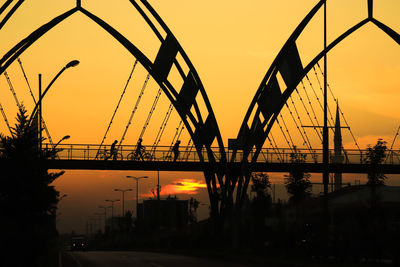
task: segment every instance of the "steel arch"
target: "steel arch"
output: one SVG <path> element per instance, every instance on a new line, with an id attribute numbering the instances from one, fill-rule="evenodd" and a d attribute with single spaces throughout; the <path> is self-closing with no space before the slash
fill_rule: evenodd
<path id="1" fill-rule="evenodd" d="M 239 178 L 230 178 L 234 181 L 238 181 L 238 199 L 244 197 L 250 178 L 251 168 L 251 164 L 256 162 L 262 148 L 274 123 L 288 99 L 297 86 L 311 69 L 321 58 L 342 41 L 357 30 L 369 22 L 371 22 L 382 30 L 400 45 L 400 35 L 388 26 L 379 21 L 373 17 L 373 0 L 368 0 L 368 17 L 347 30 L 333 41 L 323 50 L 318 54 L 304 67 L 296 45 L 296 41 L 314 16 L 317 13 L 327 0 L 320 0 L 316 5 L 306 16 L 297 27 L 286 42 L 269 68 L 260 85 L 254 97 L 246 114 L 237 137 L 230 160 L 234 162 L 237 152 L 243 150 L 243 172 Z M 280 88 L 276 75 L 281 75 L 287 88 Z M 251 154 L 250 153 L 255 146 L 255 152 Z"/>
<path id="2" fill-rule="evenodd" d="M 89 18 L 112 36 L 140 62 L 162 89 L 165 94 L 176 109 L 192 139 L 199 157 L 201 161 L 213 163 L 226 163 L 227 160 L 222 139 L 216 119 L 210 103 L 202 83 L 196 70 L 185 52 L 171 31 L 161 18 L 146 0 L 129 0 L 136 9 L 160 41 L 161 45 L 155 60 L 151 61 L 129 40 L 110 25 L 83 7 L 80 0 L 77 0 L 75 7 L 53 19 L 40 27 L 18 43 L 0 59 L 0 75 L 27 49 L 42 36 L 75 13 L 80 12 Z M 224 182 L 228 182 L 223 175 L 226 171 L 207 168 L 204 172 L 213 213 L 217 213 L 220 203 L 217 183 L 224 189 Z M 167 78 L 173 66 L 176 67 L 183 81 L 183 85 L 178 92 Z M 19 0 L 11 9 L 0 23 L 0 30 L 23 2 Z M 221 157 L 217 160 L 210 148 L 215 139 L 218 144 Z M 196 98 L 199 92 L 207 110 L 201 112 Z M 178 53 L 182 57 L 189 71 L 185 73 L 177 58 Z M 1 13 L 10 5 L 11 1 L 7 1 L 0 9 Z M 207 158 L 201 153 L 203 146 L 207 152 Z M 165 36 L 158 30 L 161 28 Z M 158 23 L 159 29 L 154 23 Z"/>

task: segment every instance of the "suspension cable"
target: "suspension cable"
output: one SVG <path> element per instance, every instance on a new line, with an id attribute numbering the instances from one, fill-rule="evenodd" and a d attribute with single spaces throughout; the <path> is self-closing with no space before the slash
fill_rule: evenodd
<path id="1" fill-rule="evenodd" d="M 398 128 L 396 133 L 394 137 L 391 145 L 389 150 L 391 154 L 392 157 L 392 159 L 394 154 L 393 150 L 392 150 L 398 135 L 399 135 L 400 127 L 399 125 L 399 128 Z M 387 155 L 385 160 L 385 164 L 386 163 L 389 157 L 389 155 Z"/>
<path id="2" fill-rule="evenodd" d="M 296 125 L 298 128 L 300 133 L 303 133 L 303 140 L 305 137 L 305 143 L 308 143 L 309 145 L 309 147 L 312 151 L 312 146 L 307 134 L 304 128 L 300 129 L 302 124 L 302 122 L 296 106 L 293 100 L 292 96 L 290 96 L 290 99 L 293 106 L 298 120 L 299 120 L 300 126 Z"/>
<path id="3" fill-rule="evenodd" d="M 22 62 L 19 57 L 17 60 L 19 64 L 20 68 L 22 72 L 28 87 L 29 91 L 34 103 L 35 106 L 37 103 L 32 90 L 28 79 L 22 64 Z M 47 126 L 43 118 L 42 119 L 43 127 L 51 145 L 52 146 L 54 144 L 50 134 Z"/>
<path id="4" fill-rule="evenodd" d="M 277 155 L 279 161 L 282 162 L 283 162 L 283 158 L 282 160 L 279 149 L 273 136 L 272 132 L 270 132 L 267 137 L 274 151 L 276 150 L 278 152 L 274 153 Z"/>
<path id="5" fill-rule="evenodd" d="M 290 143 L 287 137 L 286 136 L 285 132 L 282 127 L 280 123 L 278 118 L 276 118 L 276 121 L 278 125 L 285 140 L 288 146 L 292 151 L 293 149 L 293 148 Z"/>
<path id="6" fill-rule="evenodd" d="M 288 136 L 291 144 L 293 148 L 294 146 L 295 148 L 295 145 L 293 141 L 287 126 L 285 121 L 282 115 L 282 113 L 280 113 L 280 116 L 282 120 L 283 125 Z"/>
<path id="7" fill-rule="evenodd" d="M 356 146 L 361 153 L 361 150 L 351 129 L 339 105 L 339 111 L 345 123 L 348 128 L 352 138 Z M 327 86 L 330 92 L 332 97 L 334 100 L 336 104 L 338 104 L 338 100 L 334 95 L 332 90 L 328 82 Z M 323 75 L 323 72 L 318 62 L 317 61 L 317 65 L 322 75 Z"/>
<path id="8" fill-rule="evenodd" d="M 0 105 L 0 110 L 2 114 L 4 120 L 7 126 L 7 127 L 10 132 L 11 136 L 13 136 L 13 134 L 11 128 L 9 124 L 9 122 L 6 115 L 4 110 L 1 104 Z"/>
<path id="9" fill-rule="evenodd" d="M 334 125 L 334 121 L 332 113 L 330 108 L 328 104 L 327 106 L 327 110 L 329 115 L 328 120 L 328 124 L 331 123 L 331 125 Z M 311 87 L 317 99 L 322 111 L 323 111 L 323 107 L 321 102 L 320 101 L 308 76 L 306 76 L 308 81 L 309 81 Z M 319 87 L 321 92 L 323 93 L 322 83 L 321 82 L 316 71 L 315 66 L 313 66 L 314 73 L 318 82 Z M 331 128 L 332 130 L 334 129 L 332 128 Z M 330 117 L 330 122 L 329 120 Z"/>
<path id="10" fill-rule="evenodd" d="M 19 57 L 17 60 L 19 64 L 20 68 L 21 69 L 26 82 L 29 89 L 29 91 L 34 102 L 36 105 L 36 100 L 35 98 L 32 90 L 28 79 L 27 77 L 21 61 Z"/>
<path id="11" fill-rule="evenodd" d="M 314 159 L 314 153 L 313 155 L 312 147 L 308 140 L 308 136 L 306 134 L 303 128 L 304 134 L 300 128 L 299 124 L 298 124 L 296 119 L 295 119 L 294 115 L 287 102 L 285 104 L 288 109 L 293 121 L 294 121 L 296 127 L 299 133 L 302 138 L 304 143 L 302 144 L 306 145 L 307 148 L 313 156 Z M 296 110 L 296 108 L 294 105 L 292 98 L 290 96 L 291 101 Z M 300 124 L 301 126 L 301 122 L 300 120 Z M 305 138 L 305 134 L 306 136 L 307 138 Z M 297 113 L 297 110 L 296 111 Z"/>
<path id="12" fill-rule="evenodd" d="M 322 111 L 323 111 L 323 107 L 315 90 L 314 89 L 313 85 L 308 76 L 307 74 L 306 76 L 308 81 L 320 106 Z M 328 117 L 328 126 L 329 124 L 332 126 L 335 124 L 331 110 L 328 104 L 327 109 L 328 113 L 330 117 Z M 322 84 L 317 74 L 315 66 L 313 66 L 314 73 L 316 78 L 318 82 L 319 87 L 322 94 L 323 94 L 323 91 Z M 341 148 L 343 151 L 345 155 L 347 161 L 348 161 L 348 157 L 347 152 L 344 148 L 342 143 L 341 145 Z M 335 133 L 335 131 L 334 127 L 330 127 L 329 127 L 333 134 Z M 332 90 L 330 90 L 332 97 L 333 95 L 333 94 Z M 333 98 L 335 101 L 336 103 L 336 99 L 333 97 Z"/>
<path id="13" fill-rule="evenodd" d="M 106 138 L 112 124 L 115 116 L 119 108 L 121 102 L 125 94 L 127 88 L 129 84 L 133 73 L 135 69 L 138 62 L 137 58 L 134 63 L 131 71 L 129 75 L 125 85 L 118 102 L 116 107 L 111 118 L 105 133 L 100 144 L 96 154 L 96 159 L 97 159 L 101 148 Z"/>
<path id="14" fill-rule="evenodd" d="M 318 121 L 318 119 L 316 115 L 316 113 L 314 109 L 310 98 L 308 94 L 304 84 L 303 81 L 301 81 L 303 89 L 307 99 L 312 112 L 315 120 L 318 126 L 319 125 L 320 125 Z"/>
<path id="15" fill-rule="evenodd" d="M 171 156 L 172 152 L 173 145 L 174 145 L 177 140 L 179 140 L 179 139 L 184 128 L 184 125 L 182 119 L 179 123 L 178 128 L 177 126 L 176 131 L 171 143 L 170 148 L 167 154 L 167 157 Z"/>
<path id="16" fill-rule="evenodd" d="M 390 145 L 390 150 L 392 150 L 397 137 L 399 135 L 400 127 L 399 125 L 399 127 L 392 142 L 391 147 Z"/>
<path id="17" fill-rule="evenodd" d="M 182 157 L 186 159 L 186 161 L 188 161 L 190 154 L 194 146 L 194 144 L 191 144 L 192 140 L 191 138 L 190 138 L 186 147 L 186 149 L 184 153 L 185 155 L 186 153 L 186 156 Z"/>
<path id="18" fill-rule="evenodd" d="M 321 142 L 322 142 L 322 136 L 321 138 L 322 133 L 320 133 L 315 125 L 313 120 L 308 109 L 305 104 L 297 88 L 295 90 L 302 104 L 304 109 L 305 109 L 307 116 L 308 114 L 308 118 L 309 118 L 314 130 L 315 130 L 315 131 Z"/>
<path id="19" fill-rule="evenodd" d="M 150 73 L 149 73 L 146 78 L 139 95 L 133 110 L 130 116 L 129 120 L 127 124 L 124 132 L 120 140 L 118 149 L 120 149 L 125 138 L 127 132 L 132 122 L 132 120 L 136 111 L 138 108 L 139 104 L 147 86 L 148 82 L 150 78 Z"/>
<path id="20" fill-rule="evenodd" d="M 156 108 L 158 102 L 160 98 L 162 91 L 161 87 L 160 87 L 157 93 L 154 101 L 151 108 L 147 118 L 140 134 L 139 139 L 143 138 L 143 136 L 149 124 L 151 118 Z"/>
<path id="21" fill-rule="evenodd" d="M 15 92 L 14 88 L 12 84 L 8 74 L 6 70 L 4 73 L 4 75 L 5 77 L 9 86 L 10 90 L 11 91 L 16 103 L 19 110 L 23 109 L 22 108 L 22 107 Z"/>
<path id="22" fill-rule="evenodd" d="M 160 141 L 166 127 L 168 121 L 171 115 L 173 108 L 172 102 L 169 106 L 168 110 L 163 120 L 162 125 L 161 125 L 154 142 L 152 147 L 151 154 L 153 156 L 155 152 L 156 148 L 158 145 Z"/>

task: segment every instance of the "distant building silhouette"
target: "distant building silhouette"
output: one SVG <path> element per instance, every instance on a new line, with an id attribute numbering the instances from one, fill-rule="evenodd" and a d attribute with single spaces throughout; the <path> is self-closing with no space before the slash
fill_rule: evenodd
<path id="1" fill-rule="evenodd" d="M 334 155 L 332 158 L 332 162 L 335 163 L 342 163 L 344 162 L 343 149 L 341 129 L 340 117 L 339 104 L 337 104 L 336 116 L 334 132 Z M 334 174 L 334 190 L 339 190 L 342 186 L 342 173 L 338 172 Z"/>
<path id="2" fill-rule="evenodd" d="M 371 188 L 366 185 L 359 185 L 357 186 L 348 186 L 329 193 L 330 211 L 333 224 L 341 224 L 345 222 L 351 222 L 357 220 L 357 216 L 366 216 L 370 213 L 371 203 Z M 400 186 L 379 186 L 376 190 L 377 192 L 380 212 L 385 214 L 385 219 L 394 224 L 400 225 Z M 316 198 L 311 198 L 306 201 L 304 207 L 304 219 L 309 222 L 319 222 L 323 206 L 322 197 L 318 197 Z M 290 224 L 296 221 L 295 208 L 289 205 L 285 208 L 284 213 L 285 221 Z"/>

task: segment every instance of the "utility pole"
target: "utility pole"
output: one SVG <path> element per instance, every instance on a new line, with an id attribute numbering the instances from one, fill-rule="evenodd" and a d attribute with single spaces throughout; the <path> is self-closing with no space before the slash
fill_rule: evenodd
<path id="1" fill-rule="evenodd" d="M 327 1 L 325 0 L 324 7 L 324 100 L 323 137 L 323 163 L 324 167 L 323 176 L 324 194 L 323 201 L 323 227 L 325 231 L 324 235 L 326 239 L 326 242 L 328 242 L 328 235 L 329 215 L 328 206 L 329 174 L 329 135 L 327 119 L 328 108 L 327 79 L 328 75 L 327 74 L 327 30 Z"/>
<path id="2" fill-rule="evenodd" d="M 125 215 L 125 204 L 124 206 L 125 200 L 125 196 L 124 198 L 125 192 L 129 191 L 133 191 L 133 189 L 124 189 L 126 190 L 120 189 L 114 189 L 114 191 L 117 191 L 122 192 L 122 217 L 126 216 Z"/>
<path id="3" fill-rule="evenodd" d="M 139 184 L 139 180 L 145 178 L 150 178 L 147 176 L 142 176 L 138 177 L 132 176 L 126 176 L 126 178 L 132 178 L 136 180 L 136 220 L 138 217 L 138 200 Z"/>

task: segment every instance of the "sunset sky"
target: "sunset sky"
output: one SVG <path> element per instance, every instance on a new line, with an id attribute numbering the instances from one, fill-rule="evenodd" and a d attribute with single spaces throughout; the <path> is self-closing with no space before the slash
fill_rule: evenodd
<path id="1" fill-rule="evenodd" d="M 255 93 L 268 68 L 293 30 L 318 1 L 314 0 L 287 0 L 275 1 L 269 0 L 235 1 L 221 0 L 186 1 L 180 0 L 148 0 L 173 32 L 196 68 L 204 86 L 216 116 L 225 145 L 228 139 L 236 137 L 244 116 Z M 80 63 L 77 67 L 67 70 L 53 86 L 44 100 L 43 115 L 52 137 L 56 141 L 68 134 L 72 136 L 65 144 L 99 144 L 103 136 L 128 77 L 134 61 L 132 55 L 102 29 L 82 14 L 76 13 L 41 38 L 20 57 L 36 97 L 39 73 L 43 74 L 43 82 L 45 86 L 65 64 L 74 59 L 79 59 Z M 400 78 L 400 49 L 396 43 L 373 24 L 367 24 L 336 47 L 328 56 L 329 72 L 329 82 L 360 146 L 364 148 L 381 137 L 390 145 L 400 123 Z M 64 231 L 83 231 L 85 222 L 96 212 L 102 212 L 97 206 L 107 204 L 103 201 L 108 198 L 121 198 L 120 193 L 112 190 L 116 188 L 135 188 L 135 183 L 127 175 L 141 176 L 146 175 L 151 178 L 140 181 L 140 197 L 146 198 L 151 196 L 151 190 L 157 184 L 157 172 L 89 171 L 68 171 L 54 183 L 56 188 L 68 196 L 60 202 L 59 230 Z M 82 0 L 82 5 L 121 32 L 153 61 L 160 46 L 158 41 L 128 0 L 107 1 L 103 0 Z M 1 56 L 38 27 L 60 14 L 74 7 L 75 1 L 30 0 L 25 2 L 0 32 L 0 52 Z M 199 213 L 203 218 L 207 216 L 208 200 L 202 173 L 160 172 L 162 195 L 176 194 L 183 199 L 194 196 L 202 202 Z M 330 0 L 328 4 L 328 42 L 333 40 L 347 29 L 367 17 L 367 0 Z M 147 73 L 140 65 L 135 71 L 120 108 L 106 140 L 106 145 L 120 139 Z M 303 62 L 311 60 L 323 47 L 323 13 L 319 12 L 297 43 Z M 134 145 L 143 126 L 158 89 L 155 80 L 151 80 L 124 143 Z M 398 0 L 374 1 L 374 17 L 400 33 L 399 13 L 400 4 Z M 7 70 L 19 99 L 31 111 L 34 105 L 18 65 L 15 61 Z M 144 145 L 152 145 L 169 104 L 166 96 L 162 95 L 155 114 L 144 138 Z M 17 107 L 3 74 L 0 78 L 0 100 L 11 123 L 15 123 Z M 178 115 L 174 112 L 161 144 L 169 146 L 179 122 Z M 283 174 L 270 174 L 272 182 L 279 184 L 278 197 L 286 198 L 283 188 Z M 343 130 L 344 148 L 354 148 L 354 143 L 348 131 Z M 134 209 L 135 194 L 126 194 L 126 209 Z M 0 132 L 8 134 L 4 119 L 0 118 Z M 184 133 L 181 138 L 183 146 L 188 142 L 188 134 Z M 347 182 L 360 178 L 353 175 L 346 175 Z M 320 144 L 317 139 L 310 133 L 316 149 Z M 395 177 L 389 183 L 399 185 L 400 180 Z M 114 208 L 117 214 L 121 213 L 119 204 Z M 284 139 L 277 136 L 280 144 L 285 145 Z M 393 147 L 400 149 L 399 139 Z M 317 87 L 316 78 L 309 76 Z M 333 111 L 334 105 L 331 99 L 330 104 Z"/>

